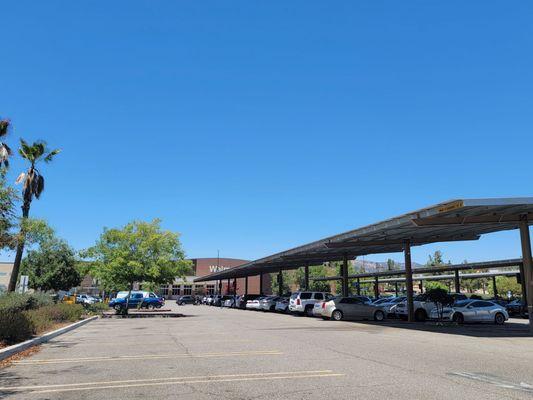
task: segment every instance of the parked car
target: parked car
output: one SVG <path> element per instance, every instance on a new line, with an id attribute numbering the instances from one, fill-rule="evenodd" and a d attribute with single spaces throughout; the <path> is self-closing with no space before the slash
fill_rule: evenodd
<path id="1" fill-rule="evenodd" d="M 321 316 L 325 319 L 330 319 L 338 321 L 343 320 L 366 319 L 372 319 L 376 321 L 383 321 L 386 317 L 384 312 L 380 307 L 363 301 L 360 297 L 348 297 L 338 296 L 322 303 L 321 307 L 322 311 Z"/>
<path id="2" fill-rule="evenodd" d="M 190 295 L 183 295 L 177 298 L 176 303 L 179 305 L 190 304 L 194 304 L 196 300 L 194 296 Z"/>
<path id="3" fill-rule="evenodd" d="M 459 323 L 459 324 L 471 322 L 491 322 L 499 325 L 503 324 L 509 317 L 507 310 L 502 306 L 491 301 L 483 300 L 474 300 L 470 299 L 456 302 L 452 307 L 444 307 L 442 316 L 443 320 L 453 321 Z M 430 315 L 432 319 L 438 319 L 439 317 L 437 309 L 433 309 Z"/>
<path id="4" fill-rule="evenodd" d="M 255 299 L 248 300 L 246 303 L 246 304 L 245 308 L 249 310 L 260 310 L 260 302 L 263 298 L 265 296 L 262 296 Z"/>
<path id="5" fill-rule="evenodd" d="M 338 296 L 334 297 L 330 297 L 328 300 L 320 301 L 315 303 L 313 309 L 313 316 L 318 317 L 322 317 L 323 315 L 324 303 L 326 303 L 330 300 L 342 296 Z M 351 296 L 347 296 L 351 298 L 356 298 L 360 300 L 362 303 L 367 304 L 373 304 L 367 296 L 353 295 Z"/>
<path id="6" fill-rule="evenodd" d="M 288 310 L 289 304 L 289 298 L 283 297 L 281 297 L 276 303 L 275 307 L 275 311 L 279 312 L 286 313 L 290 310 Z"/>
<path id="7" fill-rule="evenodd" d="M 289 311 L 291 312 L 309 316 L 313 316 L 313 312 L 314 304 L 320 301 L 327 300 L 333 296 L 329 293 L 323 292 L 313 292 L 307 291 L 305 292 L 296 292 L 291 295 L 289 302 Z"/>
<path id="8" fill-rule="evenodd" d="M 241 296 L 237 304 L 237 307 L 242 309 L 246 309 L 246 305 L 248 301 L 253 300 L 255 300 L 263 296 L 259 295 L 260 294 L 246 294 L 248 295 Z"/>
<path id="9" fill-rule="evenodd" d="M 233 295 L 223 295 L 221 299 L 222 307 L 227 307 L 229 308 L 234 307 L 235 301 L 235 296 Z"/>
<path id="10" fill-rule="evenodd" d="M 517 299 L 508 303 L 506 306 L 507 311 L 510 316 L 520 316 L 523 318 L 528 318 L 528 311 L 526 303 L 521 300 L 522 299 Z"/>
<path id="11" fill-rule="evenodd" d="M 375 302 L 371 304 L 378 306 L 384 311 L 386 317 L 394 317 L 395 315 L 395 306 L 406 301 L 406 297 L 404 296 L 401 296 L 397 297 L 391 297 L 386 299 L 386 301 L 379 303 L 379 304 Z"/>
<path id="12" fill-rule="evenodd" d="M 427 300 L 427 293 L 417 295 L 413 298 L 414 314 L 415 320 L 419 322 L 425 321 L 429 318 L 432 311 L 436 306 L 436 304 Z M 405 300 L 394 307 L 392 311 L 396 316 L 402 319 L 407 319 L 408 314 L 407 303 L 406 297 Z M 457 301 L 462 301 L 468 299 L 465 294 L 459 293 L 449 293 Z"/>
<path id="13" fill-rule="evenodd" d="M 80 294 L 76 296 L 76 303 L 87 305 L 94 304 L 98 302 L 98 298 L 97 300 L 95 297 L 85 294 Z"/>
<path id="14" fill-rule="evenodd" d="M 267 296 L 260 300 L 260 309 L 264 311 L 274 311 L 276 303 L 280 297 L 278 296 Z"/>
<path id="15" fill-rule="evenodd" d="M 128 304 L 128 308 L 145 308 L 150 309 L 161 308 L 164 304 L 165 300 L 161 297 L 156 296 L 154 293 L 150 293 L 146 292 L 148 296 L 144 296 L 144 292 L 133 292 L 129 298 L 129 302 L 127 301 L 127 297 L 113 298 L 109 303 L 109 307 L 113 308 L 118 311 L 119 310 L 126 307 L 126 304 Z"/>

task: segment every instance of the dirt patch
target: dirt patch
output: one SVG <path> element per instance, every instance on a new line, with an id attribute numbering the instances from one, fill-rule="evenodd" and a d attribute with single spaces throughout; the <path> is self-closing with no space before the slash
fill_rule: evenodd
<path id="1" fill-rule="evenodd" d="M 12 356 L 0 361 L 0 369 L 4 368 L 10 365 L 12 362 L 17 361 L 30 356 L 40 351 L 41 350 L 41 346 L 40 345 L 36 345 L 31 347 Z"/>

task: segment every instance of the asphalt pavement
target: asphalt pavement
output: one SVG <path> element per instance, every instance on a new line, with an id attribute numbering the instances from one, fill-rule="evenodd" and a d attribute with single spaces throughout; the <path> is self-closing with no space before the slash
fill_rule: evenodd
<path id="1" fill-rule="evenodd" d="M 533 399 L 533 338 L 525 335 L 523 321 L 513 322 L 504 328 L 492 326 L 456 327 L 451 328 L 390 322 L 380 324 L 371 322 L 336 322 L 297 316 L 189 305 L 179 308 L 188 317 L 180 318 L 134 319 L 100 319 L 42 345 L 41 351 L 0 370 L 0 398 L 25 400 L 42 399 L 192 399 L 380 399 Z"/>

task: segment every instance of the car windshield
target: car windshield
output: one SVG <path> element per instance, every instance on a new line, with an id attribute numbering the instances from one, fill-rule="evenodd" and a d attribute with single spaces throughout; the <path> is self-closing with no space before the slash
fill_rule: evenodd
<path id="1" fill-rule="evenodd" d="M 456 307 L 464 307 L 468 305 L 468 304 L 472 302 L 472 300 L 461 300 L 454 303 L 455 308 Z"/>
<path id="2" fill-rule="evenodd" d="M 380 299 L 379 299 L 373 302 L 373 304 L 381 304 L 387 302 L 391 301 L 390 300 L 389 298 L 382 298 Z"/>

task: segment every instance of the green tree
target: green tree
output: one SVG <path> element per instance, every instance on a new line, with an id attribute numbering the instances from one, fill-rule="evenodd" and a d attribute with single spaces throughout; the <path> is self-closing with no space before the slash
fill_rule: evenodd
<path id="1" fill-rule="evenodd" d="M 395 261 L 389 258 L 388 260 L 387 258 L 387 269 L 388 271 L 392 271 L 396 269 L 396 266 Z"/>
<path id="2" fill-rule="evenodd" d="M 37 249 L 29 250 L 22 261 L 21 268 L 22 273 L 29 276 L 29 286 L 34 289 L 45 291 L 52 290 L 56 291 L 61 290 L 68 290 L 73 287 L 77 286 L 81 283 L 82 277 L 77 267 L 77 261 L 74 250 L 63 240 L 53 238 L 53 239 L 42 242 Z"/>
<path id="3" fill-rule="evenodd" d="M 427 300 L 431 302 L 435 303 L 437 310 L 439 320 L 442 320 L 443 312 L 445 307 L 453 304 L 454 300 L 452 296 L 448 294 L 448 290 L 441 288 L 434 288 L 426 291 Z"/>
<path id="4" fill-rule="evenodd" d="M 498 276 L 496 278 L 496 283 L 498 295 L 503 297 L 507 296 L 507 292 L 511 292 L 511 296 L 520 298 L 522 295 L 522 288 L 520 282 L 519 284 L 516 277 Z M 493 286 L 489 284 L 488 292 L 494 296 Z"/>
<path id="5" fill-rule="evenodd" d="M 6 174 L 9 164 L 9 157 L 11 156 L 12 152 L 10 148 L 3 140 L 7 136 L 11 126 L 10 119 L 0 119 L 0 249 L 12 248 L 16 245 L 11 230 L 15 224 L 15 218 L 14 209 L 17 198 L 15 190 L 6 184 Z"/>
<path id="6" fill-rule="evenodd" d="M 121 228 L 115 229 L 105 229 L 96 244 L 84 252 L 83 256 L 91 259 L 91 275 L 97 278 L 106 290 L 132 290 L 135 282 L 145 283 L 160 285 L 172 283 L 176 277 L 182 277 L 191 272 L 191 262 L 186 259 L 179 240 L 179 234 L 161 229 L 160 220 L 155 220 L 150 222 L 134 221 Z"/>
<path id="7" fill-rule="evenodd" d="M 448 291 L 448 286 L 444 283 L 441 281 L 426 281 L 424 284 L 426 291 L 427 292 L 433 289 L 437 289 L 438 288 Z"/>
<path id="8" fill-rule="evenodd" d="M 23 184 L 22 193 L 22 221 L 18 239 L 16 254 L 8 288 L 8 291 L 15 291 L 24 249 L 26 232 L 24 229 L 24 220 L 28 218 L 31 204 L 34 197 L 38 200 L 44 190 L 45 182 L 44 178 L 39 169 L 35 166 L 42 161 L 49 164 L 60 151 L 59 149 L 49 151 L 46 146 L 46 142 L 38 141 L 30 145 L 21 138 L 20 143 L 19 153 L 23 159 L 29 162 L 29 167 L 27 171 L 20 174 L 16 182 Z"/>

